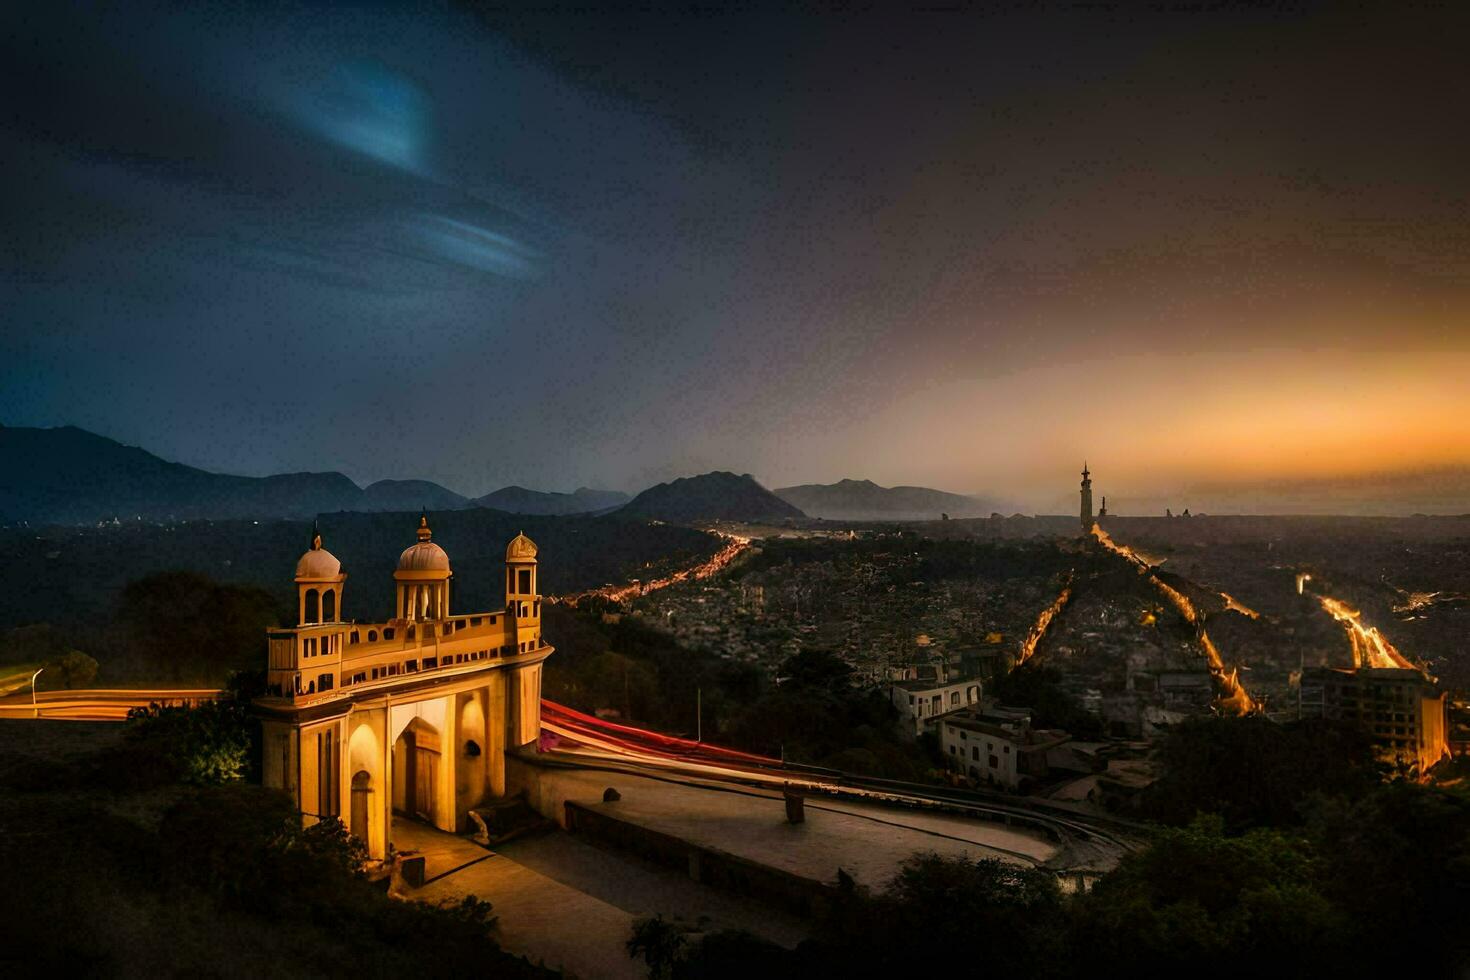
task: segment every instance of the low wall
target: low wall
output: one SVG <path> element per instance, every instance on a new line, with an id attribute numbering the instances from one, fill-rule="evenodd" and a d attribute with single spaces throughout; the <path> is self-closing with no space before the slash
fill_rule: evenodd
<path id="1" fill-rule="evenodd" d="M 834 887 L 716 849 L 691 843 L 682 839 L 617 817 L 605 810 L 567 800 L 564 805 L 564 825 L 566 829 L 603 845 L 631 853 L 657 864 L 687 872 L 692 880 L 806 917 L 814 917 L 826 909 L 836 894 Z"/>

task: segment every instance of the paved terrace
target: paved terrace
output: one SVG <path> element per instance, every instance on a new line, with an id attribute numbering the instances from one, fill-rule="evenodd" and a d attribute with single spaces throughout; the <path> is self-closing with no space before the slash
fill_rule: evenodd
<path id="1" fill-rule="evenodd" d="M 869 887 L 883 887 L 904 860 L 917 852 L 932 851 L 945 855 L 1001 859 L 1018 863 L 1041 864 L 1056 854 L 1059 846 L 1045 834 L 1025 828 L 952 815 L 871 804 L 809 797 L 804 824 L 787 824 L 780 792 L 692 779 L 665 779 L 627 773 L 538 767 L 542 812 L 559 814 L 566 801 L 708 848 L 721 851 L 823 883 L 832 883 L 839 867 Z M 603 790 L 616 787 L 622 799 L 604 804 Z"/>
<path id="2" fill-rule="evenodd" d="M 807 935 L 805 923 L 770 906 L 694 882 L 684 873 L 590 843 L 561 831 L 515 840 L 489 851 L 464 839 L 398 817 L 392 835 L 398 849 L 425 853 L 427 885 L 412 896 L 431 901 L 453 900 L 470 893 L 491 902 L 498 917 L 498 938 L 505 949 L 581 977 L 643 977 L 644 967 L 627 956 L 624 946 L 636 918 L 656 914 L 698 930 L 744 929 L 790 948 Z M 788 824 L 779 792 L 612 772 L 538 768 L 542 797 L 559 809 L 568 800 L 624 821 L 824 883 L 833 883 L 839 866 L 869 887 L 881 888 L 909 856 L 922 850 L 972 858 L 992 857 L 1017 863 L 1040 864 L 1055 854 L 1058 847 L 1041 833 L 962 817 L 841 801 L 808 800 L 804 824 Z M 603 802 L 603 791 L 611 785 L 622 795 L 618 801 Z"/>

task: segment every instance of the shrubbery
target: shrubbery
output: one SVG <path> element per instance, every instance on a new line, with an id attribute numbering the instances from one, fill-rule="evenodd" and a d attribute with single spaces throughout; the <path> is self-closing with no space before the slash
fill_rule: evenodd
<path id="1" fill-rule="evenodd" d="M 242 779 L 251 763 L 252 721 L 243 702 L 231 698 L 201 703 L 198 707 L 171 706 L 154 703 L 145 708 L 132 708 L 128 713 L 129 737 L 133 742 L 148 746 L 160 757 L 172 761 L 180 781 L 193 785 L 211 785 Z"/>

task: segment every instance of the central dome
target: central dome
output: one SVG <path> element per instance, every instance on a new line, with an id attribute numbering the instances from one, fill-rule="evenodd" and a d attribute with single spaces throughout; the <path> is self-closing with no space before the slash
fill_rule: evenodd
<path id="1" fill-rule="evenodd" d="M 450 571 L 450 566 L 447 554 L 439 545 L 429 541 L 421 541 L 404 550 L 400 556 L 397 568 L 401 571 Z"/>

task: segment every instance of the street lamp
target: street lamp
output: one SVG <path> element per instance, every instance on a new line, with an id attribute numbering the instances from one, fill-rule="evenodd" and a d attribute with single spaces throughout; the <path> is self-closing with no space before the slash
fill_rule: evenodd
<path id="1" fill-rule="evenodd" d="M 39 719 L 39 714 L 36 697 L 36 680 L 40 673 L 44 671 L 45 667 L 38 668 L 32 675 L 30 683 L 32 688 L 33 708 L 33 716 Z"/>

